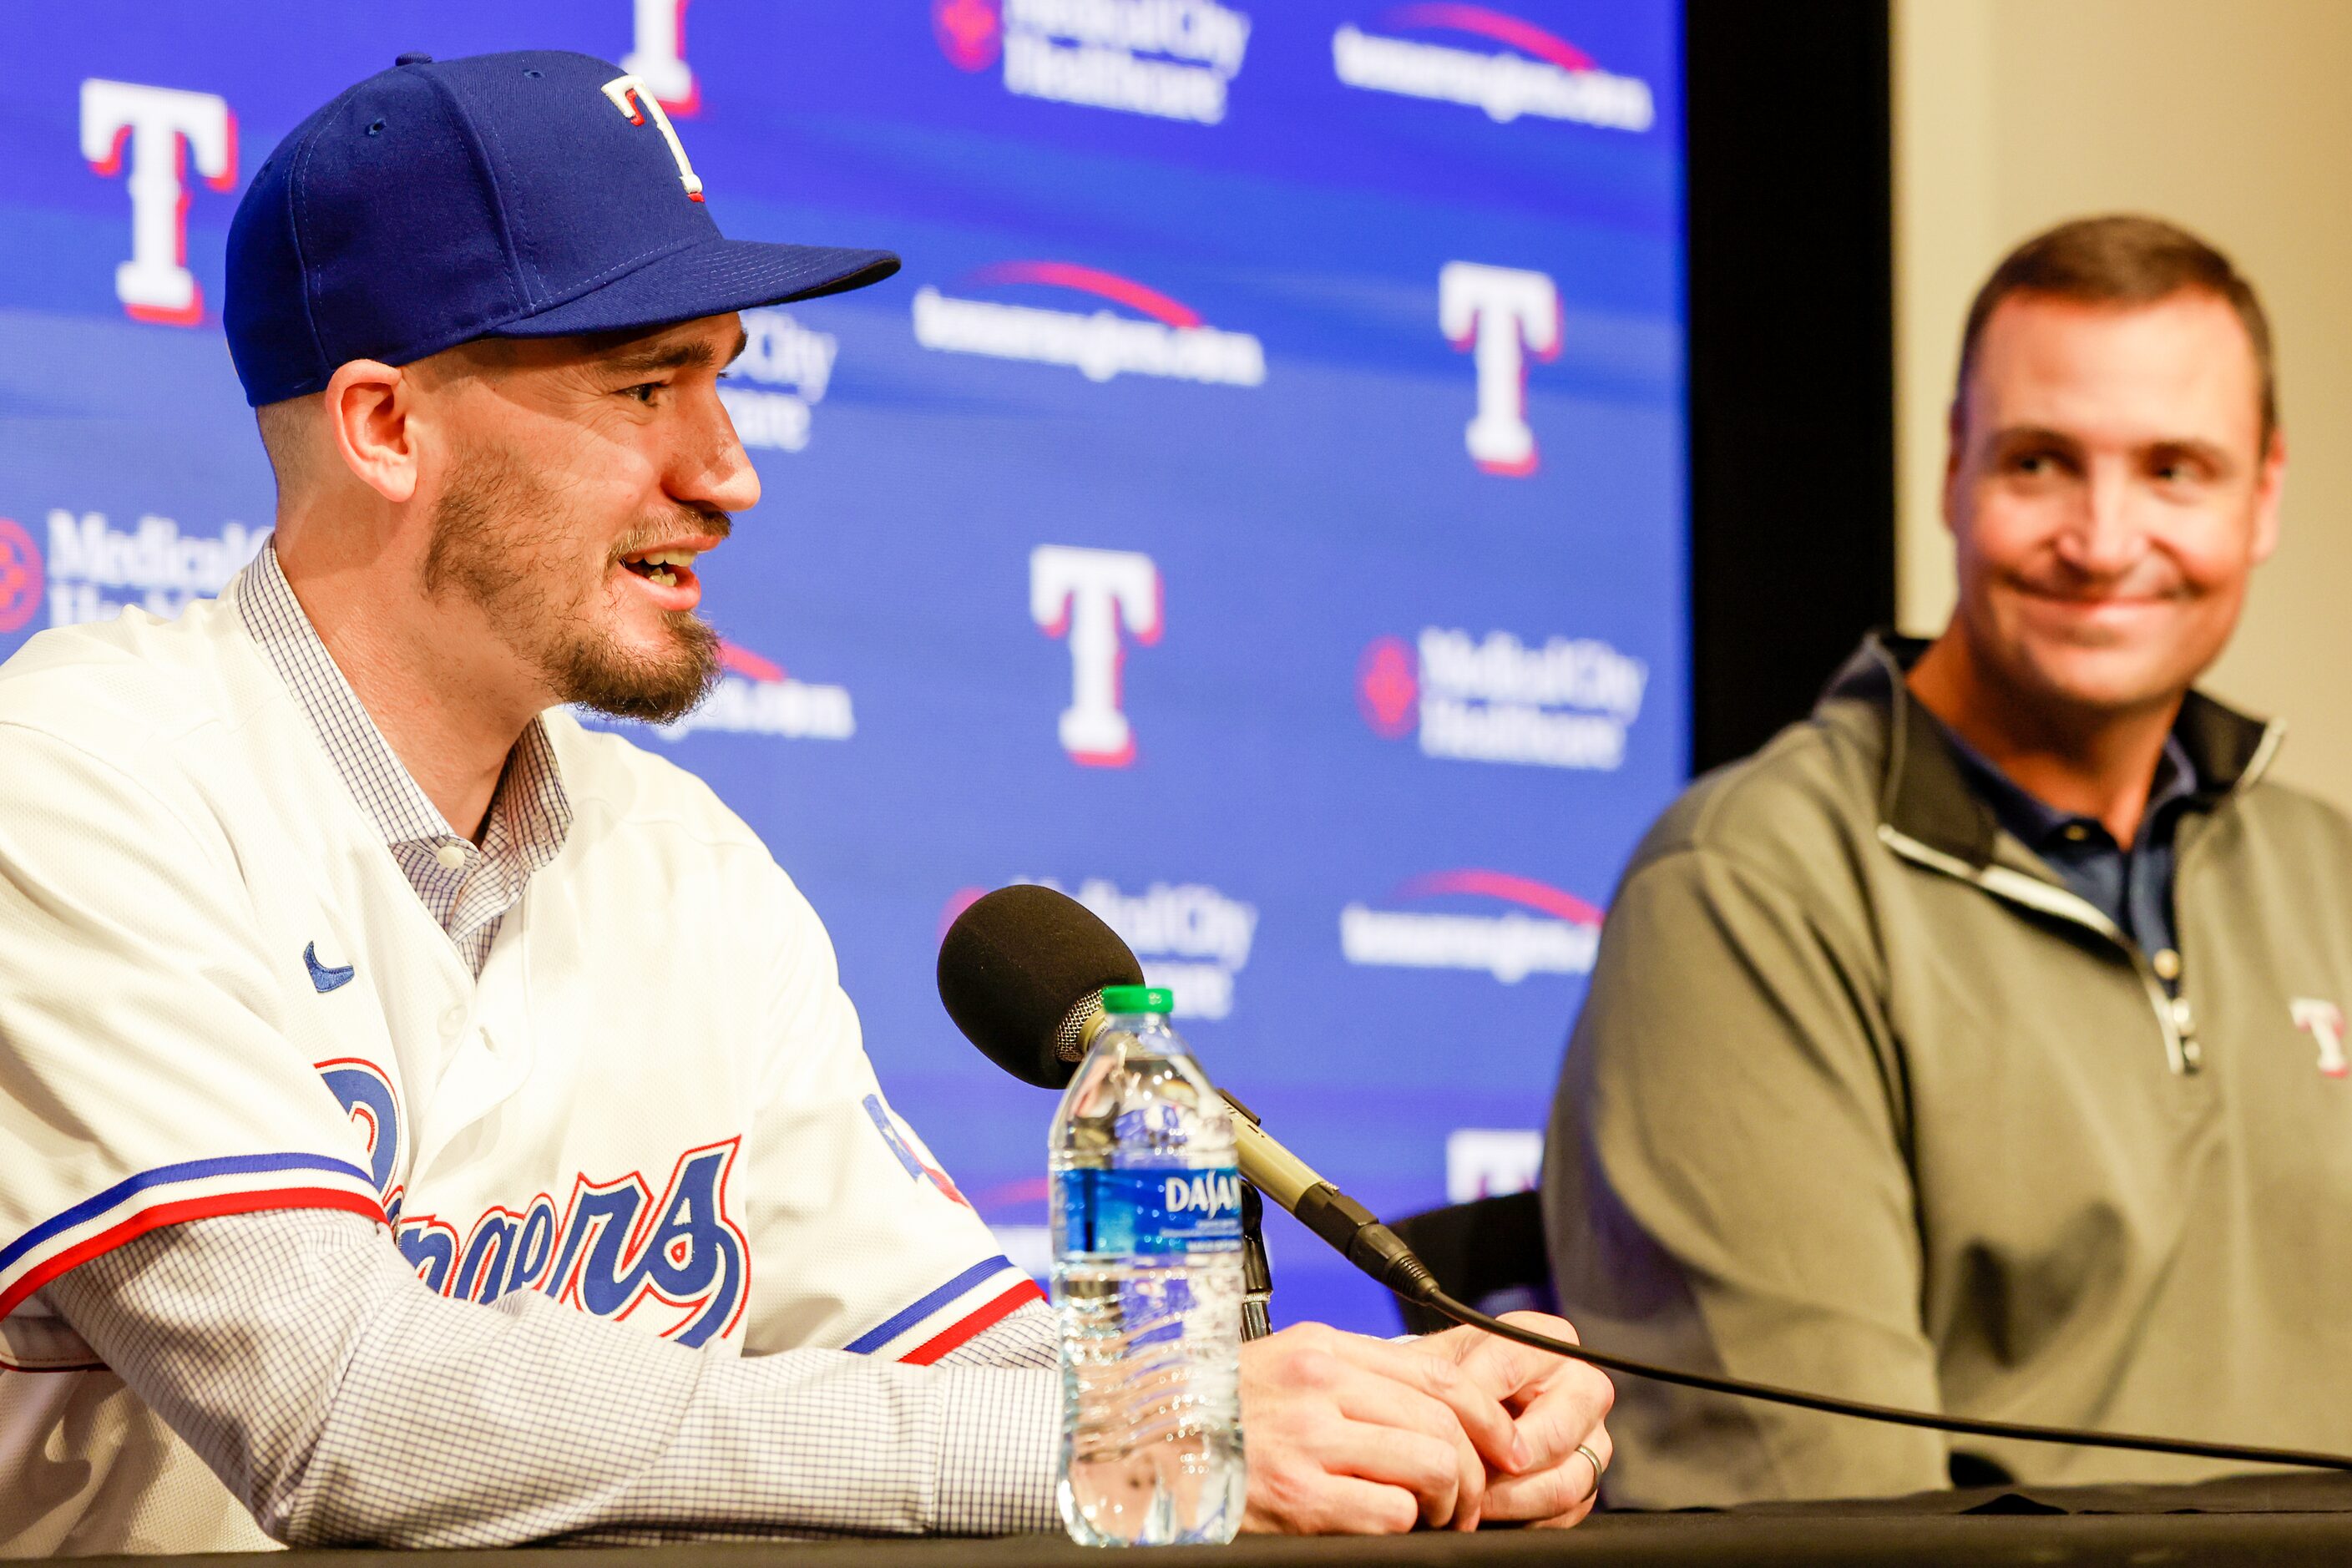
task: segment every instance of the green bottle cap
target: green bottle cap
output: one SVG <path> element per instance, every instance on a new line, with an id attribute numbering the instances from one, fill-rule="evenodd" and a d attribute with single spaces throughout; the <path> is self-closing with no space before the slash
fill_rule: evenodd
<path id="1" fill-rule="evenodd" d="M 1113 1015 L 1150 1014 L 1167 1015 L 1172 1012 L 1172 993 L 1169 988 L 1135 985 L 1115 985 L 1103 988 L 1101 994 L 1101 1004 L 1106 1013 Z"/>

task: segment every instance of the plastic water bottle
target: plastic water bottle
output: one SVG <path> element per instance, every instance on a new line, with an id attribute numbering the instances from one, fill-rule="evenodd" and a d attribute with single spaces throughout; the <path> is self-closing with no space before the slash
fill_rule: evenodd
<path id="1" fill-rule="evenodd" d="M 1053 1301 L 1060 1322 L 1064 1403 L 1057 1491 L 1060 1513 L 1071 1538 L 1086 1546 L 1226 1542 L 1241 1524 L 1246 1489 L 1238 1392 L 1242 1277 L 1241 1192 L 1230 1113 L 1168 1021 L 1172 998 L 1167 989 L 1124 986 L 1105 989 L 1102 1005 L 1110 1016 L 1065 1092 L 1051 1131 Z"/>

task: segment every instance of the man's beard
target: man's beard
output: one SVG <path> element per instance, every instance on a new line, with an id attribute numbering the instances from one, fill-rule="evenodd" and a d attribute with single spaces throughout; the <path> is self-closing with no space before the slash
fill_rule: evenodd
<path id="1" fill-rule="evenodd" d="M 423 567 L 423 586 L 431 596 L 453 587 L 480 608 L 501 640 L 532 667 L 561 700 L 618 717 L 662 724 L 682 717 L 703 700 L 719 675 L 718 636 L 691 611 L 662 611 L 670 647 L 653 655 L 625 649 L 594 624 L 589 610 L 605 593 L 611 569 L 624 553 L 673 538 L 680 521 L 693 533 L 725 535 L 730 525 L 724 514 L 681 508 L 683 519 L 646 521 L 615 547 L 592 580 L 569 592 L 579 564 L 567 549 L 567 530 L 555 525 L 562 514 L 562 493 L 502 451 L 479 448 L 462 455 L 455 481 L 436 507 L 433 536 Z"/>

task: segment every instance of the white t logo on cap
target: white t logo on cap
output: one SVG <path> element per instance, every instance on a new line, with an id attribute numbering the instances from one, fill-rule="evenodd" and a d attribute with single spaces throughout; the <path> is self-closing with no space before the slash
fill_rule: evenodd
<path id="1" fill-rule="evenodd" d="M 620 76 L 604 85 L 602 91 L 633 124 L 643 125 L 649 114 L 666 142 L 677 165 L 684 189 L 693 201 L 703 201 L 703 184 L 694 172 L 682 145 L 656 96 L 636 74 Z"/>

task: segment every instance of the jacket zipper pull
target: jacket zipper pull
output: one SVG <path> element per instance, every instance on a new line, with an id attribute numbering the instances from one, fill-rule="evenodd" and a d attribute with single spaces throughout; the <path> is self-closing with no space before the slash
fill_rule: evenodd
<path id="1" fill-rule="evenodd" d="M 2201 1047 L 2195 1037 L 2195 1024 L 2193 1009 L 2187 996 L 2174 995 L 2169 1002 L 2171 1018 L 2180 1039 L 2181 1058 L 2185 1071 L 2193 1074 L 2200 1069 L 2202 1062 Z"/>

